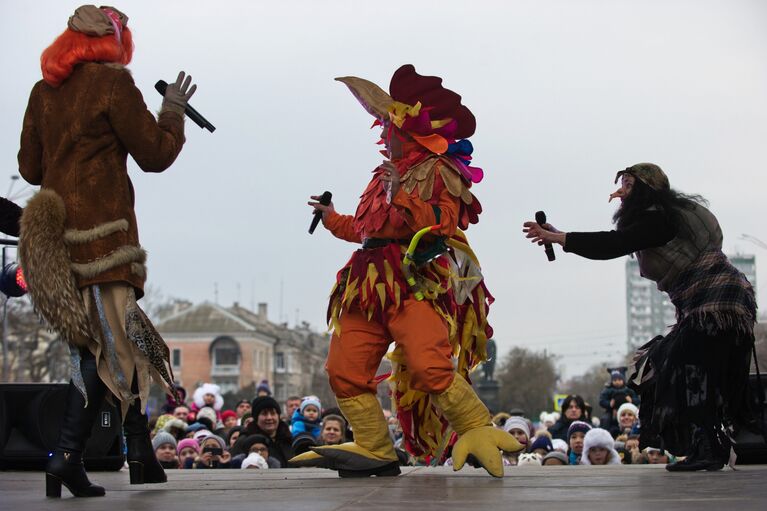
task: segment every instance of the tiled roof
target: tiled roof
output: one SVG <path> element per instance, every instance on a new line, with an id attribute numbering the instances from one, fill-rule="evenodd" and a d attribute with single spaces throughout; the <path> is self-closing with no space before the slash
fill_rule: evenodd
<path id="1" fill-rule="evenodd" d="M 261 330 L 254 324 L 245 320 L 238 315 L 233 314 L 226 309 L 210 302 L 204 302 L 188 308 L 158 322 L 157 329 L 162 333 L 195 333 L 199 332 L 232 333 L 254 332 Z"/>

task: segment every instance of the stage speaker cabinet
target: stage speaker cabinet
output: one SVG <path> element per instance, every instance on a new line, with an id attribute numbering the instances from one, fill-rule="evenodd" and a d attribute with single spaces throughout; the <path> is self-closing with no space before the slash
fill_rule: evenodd
<path id="1" fill-rule="evenodd" d="M 0 470 L 43 470 L 49 455 L 56 446 L 63 417 L 69 384 L 30 383 L 24 384 L 0 384 Z M 84 463 L 87 470 L 120 470 L 125 462 L 120 409 L 111 405 L 105 399 L 100 408 L 84 453 Z"/>
<path id="2" fill-rule="evenodd" d="M 767 464 L 767 444 L 764 437 L 761 432 L 751 431 L 743 427 L 738 427 L 734 438 L 736 443 L 734 447 L 737 457 L 737 464 Z M 762 411 L 758 398 L 759 394 L 759 386 L 756 374 L 751 374 L 749 380 L 749 385 L 751 389 L 752 403 L 752 408 L 756 416 L 757 420 L 761 425 L 763 433 L 767 428 L 767 410 Z M 766 375 L 761 375 L 762 383 L 761 381 L 763 403 L 767 404 L 767 379 Z"/>

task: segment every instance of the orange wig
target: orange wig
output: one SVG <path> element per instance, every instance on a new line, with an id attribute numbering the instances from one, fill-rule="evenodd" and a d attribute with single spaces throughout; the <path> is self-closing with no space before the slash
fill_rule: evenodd
<path id="1" fill-rule="evenodd" d="M 69 29 L 65 30 L 50 46 L 43 51 L 41 58 L 41 66 L 44 81 L 53 87 L 58 87 L 70 76 L 76 64 L 84 62 L 106 62 L 127 65 L 132 59 L 133 49 L 132 34 L 126 26 L 122 31 L 121 41 L 111 34 L 98 37 L 94 37 Z"/>

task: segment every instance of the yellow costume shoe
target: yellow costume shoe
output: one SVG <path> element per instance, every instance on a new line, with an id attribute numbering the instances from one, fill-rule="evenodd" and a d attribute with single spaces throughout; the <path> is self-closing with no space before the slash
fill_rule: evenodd
<path id="1" fill-rule="evenodd" d="M 400 472 L 398 458 L 394 450 L 385 419 L 379 403 L 374 394 L 363 394 L 350 398 L 338 399 L 339 407 L 351 426 L 355 436 L 355 441 L 337 445 L 312 447 L 310 452 L 304 453 L 289 460 L 289 464 L 296 467 L 318 467 L 337 470 L 342 477 L 397 476 Z"/>
<path id="2" fill-rule="evenodd" d="M 490 415 L 488 410 L 465 379 L 457 373 L 450 385 L 443 393 L 431 395 L 459 437 L 458 442 L 454 445 L 452 453 L 454 471 L 460 470 L 464 465 L 469 454 L 473 455 L 487 472 L 496 477 L 503 477 L 503 468 L 501 451 L 514 452 L 522 450 L 523 446 L 509 433 L 492 426 Z"/>

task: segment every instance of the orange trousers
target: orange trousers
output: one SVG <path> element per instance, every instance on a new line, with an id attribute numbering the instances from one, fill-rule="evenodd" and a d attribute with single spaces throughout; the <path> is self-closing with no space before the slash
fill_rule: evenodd
<path id="1" fill-rule="evenodd" d="M 340 317 L 340 335 L 334 334 L 331 341 L 326 366 L 331 387 L 338 398 L 347 398 L 366 393 L 376 393 L 375 376 L 383 356 L 387 353 L 390 343 L 394 342 L 403 348 L 408 372 L 411 376 L 411 388 L 428 393 L 442 393 L 450 384 L 454 376 L 454 369 L 447 325 L 428 302 L 407 298 L 399 310 L 392 305 L 387 309 L 388 319 L 384 325 L 375 320 L 368 321 L 366 315 L 357 309 L 343 312 Z"/>

